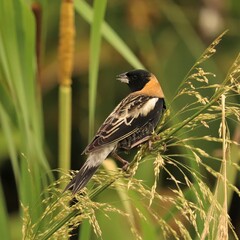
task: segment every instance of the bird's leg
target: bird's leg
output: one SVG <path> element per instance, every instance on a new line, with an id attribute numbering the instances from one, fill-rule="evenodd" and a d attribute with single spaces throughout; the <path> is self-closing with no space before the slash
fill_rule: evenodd
<path id="1" fill-rule="evenodd" d="M 151 137 L 151 140 L 152 142 L 160 140 L 160 136 L 154 131 Z"/>
<path id="2" fill-rule="evenodd" d="M 147 147 L 149 151 L 152 151 L 154 149 L 152 145 L 153 142 L 150 138 L 147 142 Z"/>
<path id="3" fill-rule="evenodd" d="M 154 150 L 153 143 L 160 140 L 161 138 L 160 136 L 154 133 L 151 138 L 150 137 L 147 143 L 147 146 L 149 151 L 153 151 Z M 161 150 L 163 150 L 164 153 L 167 149 L 167 146 L 165 142 L 164 144 L 163 142 Z"/>
<path id="4" fill-rule="evenodd" d="M 148 144 L 148 148 L 150 151 L 154 150 L 153 143 L 156 141 L 160 140 L 160 137 L 154 132 L 153 134 L 149 139 L 147 143 Z"/>
<path id="5" fill-rule="evenodd" d="M 129 165 L 129 163 L 121 157 L 114 151 L 114 153 L 113 151 L 111 155 L 117 160 L 120 161 L 123 165 L 122 169 L 125 171 L 126 171 Z"/>

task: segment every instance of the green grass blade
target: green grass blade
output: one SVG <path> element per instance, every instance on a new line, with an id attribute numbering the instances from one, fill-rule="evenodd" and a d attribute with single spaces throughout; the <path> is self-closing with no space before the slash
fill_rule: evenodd
<path id="1" fill-rule="evenodd" d="M 42 238 L 39 239 L 43 240 L 46 240 L 50 238 L 57 230 L 67 223 L 70 219 L 80 213 L 79 212 L 79 211 L 75 209 L 76 210 L 74 210 L 68 215 L 60 221 L 57 222 L 55 226 L 48 231 Z"/>
<path id="2" fill-rule="evenodd" d="M 0 102 L 0 125 L 2 126 L 2 130 L 5 136 L 9 153 L 11 159 L 13 170 L 16 182 L 17 187 L 19 187 L 19 183 L 20 177 L 19 167 L 17 155 L 17 150 L 15 146 L 16 145 L 16 141 L 13 137 L 14 135 L 12 126 L 8 117 L 1 104 Z"/>
<path id="3" fill-rule="evenodd" d="M 95 110 L 96 101 L 98 76 L 99 66 L 99 61 L 101 45 L 101 28 L 104 17 L 105 12 L 107 3 L 107 0 L 103 0 L 101 1 L 95 0 L 94 2 L 93 21 L 91 27 L 90 48 L 90 53 L 89 74 L 89 138 L 92 138 L 93 134 L 94 134 Z"/>
<path id="4" fill-rule="evenodd" d="M 104 21 L 102 25 L 101 31 L 104 38 L 112 45 L 115 50 L 119 52 L 124 59 L 134 68 L 140 68 L 144 69 L 145 68 L 138 58 L 135 55 L 127 45 L 113 29 Z M 93 21 L 93 11 L 89 5 L 84 1 L 80 0 L 78 1 L 74 1 L 75 6 L 76 10 L 87 22 L 91 24 Z"/>
<path id="5" fill-rule="evenodd" d="M 79 240 L 84 239 L 89 240 L 87 239 L 91 239 L 91 235 L 92 227 L 88 220 L 84 220 L 81 225 L 79 237 Z"/>
<path id="6" fill-rule="evenodd" d="M 29 208 L 30 219 L 29 220 L 33 223 L 37 222 L 43 211 L 43 205 L 41 204 L 42 182 L 43 175 L 42 170 L 38 165 L 34 166 L 31 166 L 30 160 L 25 157 L 27 156 L 22 155 L 20 159 L 21 166 L 21 176 L 20 195 L 21 203 L 22 203 L 24 207 Z M 24 216 L 24 212 L 22 212 L 22 217 L 24 218 L 27 216 Z"/>
<path id="7" fill-rule="evenodd" d="M 3 1 L 0 11 L 0 25 L 3 24 L 0 30 L 0 49 L 5 51 L 0 51 L 0 60 L 3 64 L 1 67 L 1 79 L 4 79 L 4 83 L 9 89 L 18 118 L 18 125 L 24 137 L 29 140 L 27 141 L 22 141 L 22 145 L 26 144 L 28 149 L 28 142 L 33 142 L 34 148 L 43 149 L 42 130 L 42 116 L 38 101 L 35 78 L 35 72 L 36 68 L 35 59 L 35 30 L 34 19 L 29 7 L 21 1 Z M 48 164 L 45 158 L 39 158 L 40 163 L 48 170 L 49 170 Z M 7 21 L 8 27 L 4 25 Z"/>
<path id="8" fill-rule="evenodd" d="M 4 55 L 0 55 L 1 61 L 6 63 L 3 70 L 3 74 L 2 78 L 7 80 L 7 86 L 11 86 L 13 91 L 16 93 L 14 98 L 15 104 L 22 112 L 22 118 L 25 125 L 29 124 L 28 123 L 28 116 L 27 118 L 28 113 L 26 97 L 24 93 L 23 78 L 23 70 L 25 70 L 21 68 L 22 57 L 20 56 L 18 40 L 23 40 L 24 36 L 23 31 L 22 33 L 21 19 L 17 19 L 17 17 L 24 13 L 23 12 L 22 5 L 17 1 L 4 1 L 0 11 L 0 23 L 2 24 L 8 22 L 8 27 L 4 26 L 0 27 L 1 31 L 0 36 L 1 34 L 1 44 L 5 50 Z M 8 40 L 11 39 L 11 41 Z"/>
<path id="9" fill-rule="evenodd" d="M 7 209 L 6 206 L 3 192 L 1 180 L 0 182 L 0 225 L 1 239 L 8 240 L 10 240 L 10 229 L 8 223 L 8 219 L 6 209 Z"/>
<path id="10" fill-rule="evenodd" d="M 11 111 L 7 110 L 1 98 L 0 104 L 1 118 L 1 122 L 6 139 L 19 192 L 19 198 L 25 207 L 29 208 L 30 215 L 29 217 L 31 222 L 36 222 L 43 210 L 40 204 L 42 188 L 46 187 L 48 177 L 51 173 L 47 176 L 46 172 L 50 173 L 50 168 L 45 156 L 43 146 L 43 136 L 42 115 L 37 92 L 36 75 L 35 42 L 35 21 L 30 8 L 25 1 L 17 0 L 1 1 L 0 14 L 0 51 L 0 62 L 3 63 L 0 68 L 0 79 L 3 80 L 3 88 L 11 100 Z M 19 138 L 22 140 L 17 143 L 13 137 L 13 131 L 19 132 Z M 20 166 L 17 165 L 20 158 Z"/>

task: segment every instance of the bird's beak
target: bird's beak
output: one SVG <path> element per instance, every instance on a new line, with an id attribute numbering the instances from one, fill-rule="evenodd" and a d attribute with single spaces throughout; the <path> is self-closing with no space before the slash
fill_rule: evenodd
<path id="1" fill-rule="evenodd" d="M 126 74 L 127 73 L 123 73 L 119 75 L 117 75 L 116 79 L 124 83 L 129 84 L 129 80 Z"/>

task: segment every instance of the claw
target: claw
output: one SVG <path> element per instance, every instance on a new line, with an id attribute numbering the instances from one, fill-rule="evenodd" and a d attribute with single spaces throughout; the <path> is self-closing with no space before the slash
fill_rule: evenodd
<path id="1" fill-rule="evenodd" d="M 149 151 L 153 151 L 154 150 L 153 143 L 156 141 L 160 140 L 160 137 L 158 135 L 154 134 L 148 141 L 147 144 L 148 142 L 148 147 Z"/>
<path id="2" fill-rule="evenodd" d="M 126 171 L 129 165 L 129 163 L 121 157 L 115 152 L 112 152 L 112 156 L 117 160 L 121 162 L 123 165 L 122 169 L 125 171 Z"/>
<path id="3" fill-rule="evenodd" d="M 127 172 L 129 165 L 129 163 L 127 162 L 123 165 L 122 170 L 126 172 Z"/>
<path id="4" fill-rule="evenodd" d="M 149 140 L 148 139 L 147 146 L 149 151 L 153 151 L 154 149 L 153 143 L 160 140 L 161 138 L 159 135 L 155 134 L 153 135 L 152 136 Z M 164 142 L 163 147 L 163 151 L 165 152 L 167 150 L 166 145 Z"/>

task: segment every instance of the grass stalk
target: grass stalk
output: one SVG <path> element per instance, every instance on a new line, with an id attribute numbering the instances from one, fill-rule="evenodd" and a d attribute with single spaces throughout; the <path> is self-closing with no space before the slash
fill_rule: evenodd
<path id="1" fill-rule="evenodd" d="M 44 240 L 48 239 L 58 230 L 66 224 L 74 217 L 75 217 L 80 214 L 81 214 L 81 210 L 77 209 L 73 209 L 70 213 L 55 224 L 44 236 L 40 238 L 40 240 Z M 92 191 L 89 195 L 89 199 L 91 199 L 92 200 L 106 189 L 118 179 L 118 178 L 114 177 L 116 178 L 110 178 L 106 183 L 101 186 L 100 186 Z"/>
<path id="2" fill-rule="evenodd" d="M 226 114 L 225 109 L 226 107 L 225 102 L 226 96 L 223 94 L 221 98 L 222 108 L 222 124 L 221 122 L 222 128 L 222 141 L 223 139 L 222 146 L 222 155 L 223 153 L 222 160 L 222 167 L 223 181 L 223 195 L 224 197 L 223 202 L 223 206 L 222 211 L 220 215 L 218 226 L 217 237 L 217 239 L 227 240 L 228 238 L 228 202 L 227 183 L 228 182 L 227 175 L 227 147 L 228 147 L 226 139 L 227 138 L 226 134 L 227 130 L 226 123 Z"/>
<path id="3" fill-rule="evenodd" d="M 59 76 L 60 80 L 59 95 L 59 165 L 60 169 L 65 170 L 70 170 L 71 156 L 71 101 L 72 97 L 71 84 L 71 76 L 73 63 L 74 41 L 75 31 L 74 24 L 74 20 L 73 1 L 69 0 L 63 0 L 61 6 L 60 27 L 59 60 Z"/>
<path id="4" fill-rule="evenodd" d="M 74 41 L 75 32 L 74 21 L 73 0 L 62 0 L 61 7 L 60 19 L 59 54 L 59 66 L 60 64 L 59 73 L 60 82 L 59 91 L 59 168 L 64 171 L 68 171 L 70 169 L 71 161 L 71 133 L 72 101 L 71 76 L 73 65 Z M 68 239 L 64 235 L 62 239 Z"/>
<path id="5" fill-rule="evenodd" d="M 78 214 L 79 214 L 79 211 L 76 209 L 74 209 L 71 213 L 64 218 L 57 222 L 57 224 L 52 228 L 41 238 L 39 239 L 42 240 L 46 240 L 50 238 L 55 232 L 67 223 L 68 223 L 69 220 Z"/>
<path id="6" fill-rule="evenodd" d="M 228 197 L 227 190 L 227 181 L 228 183 L 227 174 L 227 147 L 226 130 L 227 132 L 226 123 L 226 114 L 225 109 L 226 105 L 225 102 L 226 96 L 222 93 L 221 100 L 222 114 L 221 125 L 222 147 L 222 163 L 220 171 L 222 175 L 222 179 L 220 176 L 217 180 L 214 196 L 214 200 L 211 204 L 208 210 L 204 228 L 201 235 L 201 240 L 204 240 L 210 232 L 209 229 L 212 228 L 213 230 L 212 220 L 214 215 L 216 214 L 217 204 L 220 204 L 222 207 L 219 212 L 220 213 L 217 212 L 218 225 L 216 229 L 215 230 L 215 238 L 218 239 L 228 239 L 228 208 L 227 201 Z"/>
<path id="7" fill-rule="evenodd" d="M 72 92 L 71 87 L 62 85 L 59 88 L 59 168 L 65 170 L 69 170 L 71 161 L 70 159 L 71 157 L 71 110 Z"/>
<path id="8" fill-rule="evenodd" d="M 221 100 L 222 98 L 222 137 L 223 141 L 222 145 L 223 159 L 222 158 L 223 164 L 223 171 L 224 189 L 224 206 L 225 214 L 227 217 L 227 148 L 226 133 L 227 129 L 226 128 L 226 121 L 225 104 L 225 100 L 226 98 L 224 94 L 223 93 Z"/>

